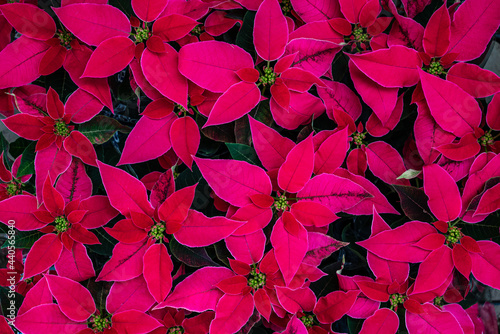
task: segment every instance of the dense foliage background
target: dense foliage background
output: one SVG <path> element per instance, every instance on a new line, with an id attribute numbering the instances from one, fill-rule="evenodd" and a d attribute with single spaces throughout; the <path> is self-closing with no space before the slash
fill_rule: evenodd
<path id="1" fill-rule="evenodd" d="M 489 292 L 500 288 L 500 184 L 500 77 L 484 67 L 499 44 L 500 4 L 498 0 L 435 1 L 380 0 L 77 0 L 47 1 L 26 0 L 0 2 L 0 113 L 4 127 L 0 136 L 0 253 L 1 333 L 338 333 L 497 333 L 497 316 Z"/>

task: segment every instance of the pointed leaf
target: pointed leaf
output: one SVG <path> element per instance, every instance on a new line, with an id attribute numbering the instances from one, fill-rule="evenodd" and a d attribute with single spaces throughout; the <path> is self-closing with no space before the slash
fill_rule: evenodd
<path id="1" fill-rule="evenodd" d="M 93 299 L 89 291 L 81 285 L 67 278 L 51 275 L 45 275 L 50 290 L 57 302 L 63 313 L 70 319 L 77 322 L 85 321 L 97 310 Z"/>
<path id="2" fill-rule="evenodd" d="M 226 268 L 220 267 L 205 267 L 198 270 L 179 283 L 165 301 L 159 304 L 156 308 L 170 307 L 181 308 L 195 312 L 202 312 L 208 310 L 215 310 L 217 303 L 223 294 L 215 285 L 219 282 L 235 275 L 232 271 Z"/>
<path id="3" fill-rule="evenodd" d="M 309 311 L 309 312 L 313 310 L 316 303 L 316 298 L 314 294 L 311 289 L 307 288 L 292 289 L 280 286 L 276 286 L 276 293 L 279 301 L 282 307 L 288 312 L 292 314 L 299 312 Z"/>
<path id="4" fill-rule="evenodd" d="M 194 159 L 204 177 L 210 186 L 219 197 L 229 203 L 236 206 L 241 207 L 251 203 L 250 196 L 257 194 L 270 195 L 272 188 L 271 183 L 266 173 L 260 168 L 241 161 L 227 160 L 219 160 L 201 159 L 195 157 Z"/>
<path id="5" fill-rule="evenodd" d="M 365 320 L 361 329 L 360 334 L 380 334 L 378 333 L 395 334 L 399 327 L 399 320 L 395 312 L 386 308 L 382 308 L 377 310 L 374 314 Z"/>
<path id="6" fill-rule="evenodd" d="M 69 96 L 66 102 L 65 107 L 65 114 L 71 115 L 71 121 L 74 123 L 83 123 L 89 121 L 101 111 L 103 107 L 102 103 L 96 98 L 92 95 L 82 89 L 77 89 L 74 93 Z M 81 133 L 84 125 L 78 128 Z M 97 116 L 100 117 L 105 117 L 103 116 Z"/>
<path id="7" fill-rule="evenodd" d="M 0 201 L 0 221 L 7 225 L 9 221 L 16 221 L 16 229 L 22 231 L 35 230 L 43 227 L 47 224 L 38 220 L 33 214 L 38 208 L 36 196 L 28 195 L 19 195 Z"/>
<path id="8" fill-rule="evenodd" d="M 150 84 L 155 88 L 163 95 L 173 101 L 187 108 L 187 102 L 188 86 L 186 78 L 178 71 L 178 55 L 174 48 L 164 42 L 165 52 L 161 53 L 156 53 L 146 49 L 143 53 L 141 59 L 141 65 L 144 75 Z"/>
<path id="9" fill-rule="evenodd" d="M 295 275 L 307 251 L 308 245 L 308 241 L 307 232 L 303 226 L 297 223 L 296 222 L 297 231 L 296 235 L 293 235 L 286 229 L 282 217 L 276 222 L 271 235 L 271 242 L 275 251 L 276 260 L 283 275 L 286 285 L 289 285 L 292 279 Z"/>
<path id="10" fill-rule="evenodd" d="M 154 318 L 142 312 L 135 310 L 128 310 L 126 311 L 117 313 L 112 316 L 111 321 L 115 330 L 119 333 L 123 332 L 123 333 L 127 332 L 133 334 L 147 333 L 153 330 L 162 326 L 160 322 Z"/>
<path id="11" fill-rule="evenodd" d="M 139 276 L 143 273 L 143 257 L 147 248 L 145 242 L 140 242 L 133 244 L 127 244 L 119 243 L 114 247 L 111 259 L 105 264 L 96 280 L 97 281 L 126 281 Z"/>
<path id="12" fill-rule="evenodd" d="M 34 243 L 26 259 L 25 265 L 24 278 L 30 278 L 50 268 L 59 258 L 63 248 L 63 245 L 56 234 L 47 234 L 44 235 Z"/>
<path id="13" fill-rule="evenodd" d="M 182 117 L 173 122 L 170 129 L 170 137 L 173 149 L 179 158 L 190 168 L 192 167 L 193 160 L 192 156 L 196 154 L 200 143 L 200 135 L 198 126 L 192 117 Z"/>
<path id="14" fill-rule="evenodd" d="M 87 44 L 94 46 L 98 45 L 102 42 L 110 38 L 118 36 L 128 37 L 130 32 L 130 24 L 128 19 L 122 11 L 115 7 L 105 4 L 82 3 L 69 5 L 59 8 L 52 8 L 65 27 L 69 30 L 78 38 Z"/>
<path id="15" fill-rule="evenodd" d="M 23 86 L 32 82 L 40 76 L 38 69 L 45 52 L 49 49 L 49 45 L 42 41 L 34 40 L 24 36 L 22 36 L 6 46 L 0 53 L 0 57 L 3 61 L 0 67 L 0 89 Z"/>
<path id="16" fill-rule="evenodd" d="M 155 20 L 164 10 L 167 5 L 168 0 L 131 0 L 131 4 L 135 14 L 143 21 L 147 22 L 151 22 Z"/>
<path id="17" fill-rule="evenodd" d="M 87 328 L 87 323 L 75 322 L 69 319 L 62 313 L 57 304 L 42 304 L 34 307 L 25 313 L 17 317 L 16 318 L 16 328 L 26 334 L 34 334 L 39 333 L 41 328 L 45 331 L 52 333 L 69 334 L 77 333 Z"/>
<path id="18" fill-rule="evenodd" d="M 124 69 L 134 57 L 135 45 L 129 38 L 121 36 L 110 38 L 102 42 L 94 51 L 87 64 L 82 77 L 91 77 L 102 78 L 110 76 Z"/>
<path id="19" fill-rule="evenodd" d="M 318 21 L 324 21 L 332 18 L 341 16 L 340 7 L 337 1 L 309 0 L 292 0 L 291 3 L 294 10 L 300 17 L 303 21 L 308 23 Z"/>
<path id="20" fill-rule="evenodd" d="M 185 246 L 181 244 L 174 238 L 169 241 L 169 247 L 170 251 L 175 258 L 188 266 L 196 268 L 200 267 L 211 266 L 216 266 L 219 265 L 212 260 L 203 247 L 198 248 L 190 247 Z"/>
<path id="21" fill-rule="evenodd" d="M 335 175 L 327 174 L 321 174 L 311 179 L 297 195 L 298 199 L 320 203 L 328 208 L 334 213 L 346 210 L 357 204 L 361 201 L 372 196 L 372 195 L 359 185 L 347 179 Z"/>
<path id="22" fill-rule="evenodd" d="M 84 245 L 78 242 L 74 242 L 71 250 L 67 250 L 64 246 L 59 259 L 55 264 L 55 268 L 59 276 L 66 277 L 75 281 L 80 282 L 95 276 L 95 272 L 91 260 L 87 254 L 87 251 Z"/>
<path id="23" fill-rule="evenodd" d="M 434 12 L 426 26 L 423 39 L 423 46 L 426 54 L 432 57 L 442 57 L 448 50 L 450 43 L 450 26 L 451 22 L 449 13 L 445 3 L 439 9 Z"/>
<path id="24" fill-rule="evenodd" d="M 142 275 L 133 279 L 122 282 L 114 282 L 109 291 L 109 293 L 106 299 L 106 310 L 110 313 L 114 314 L 128 310 L 135 310 L 145 312 L 150 309 L 155 302 L 154 298 L 150 294 L 148 290 L 147 283 Z"/>
<path id="25" fill-rule="evenodd" d="M 210 333 L 216 333 L 227 334 L 234 333 L 246 324 L 252 314 L 254 307 L 253 296 L 249 293 L 245 294 L 239 295 L 225 295 L 222 297 L 217 305 L 216 312 L 216 316 L 210 325 Z"/>
<path id="26" fill-rule="evenodd" d="M 314 155 L 314 174 L 318 175 L 324 173 L 332 173 L 343 164 L 348 149 L 347 128 L 345 128 L 329 136 L 321 145 Z"/>
<path id="27" fill-rule="evenodd" d="M 283 54 L 288 41 L 288 27 L 287 22 L 283 14 L 280 6 L 277 0 L 264 0 L 257 11 L 254 24 L 253 36 L 256 52 L 262 59 L 270 61 L 280 58 Z"/>
<path id="28" fill-rule="evenodd" d="M 158 303 L 162 302 L 168 295 L 172 286 L 172 278 L 171 273 L 173 269 L 173 264 L 166 248 L 164 244 L 154 244 L 148 249 L 144 255 L 144 278 L 147 282 L 148 290 Z"/>
<path id="29" fill-rule="evenodd" d="M 483 195 L 482 195 L 475 213 L 475 215 L 480 214 L 488 214 L 495 211 L 500 208 L 500 184 L 498 184 L 485 191 Z"/>
<path id="30" fill-rule="evenodd" d="M 130 128 L 121 124 L 115 119 L 102 115 L 98 115 L 91 120 L 79 126 L 78 131 L 88 138 L 92 144 L 103 144 L 112 138 L 114 134 L 118 131 L 122 133 L 130 133 Z"/>
<path id="31" fill-rule="evenodd" d="M 224 124 L 240 118 L 249 112 L 260 102 L 261 94 L 256 84 L 242 81 L 233 85 L 219 97 L 210 113 L 207 121 L 204 126 Z"/>
<path id="32" fill-rule="evenodd" d="M 161 119 L 151 119 L 146 116 L 141 117 L 127 138 L 122 155 L 118 164 L 126 164 L 142 162 L 157 158 L 167 152 L 171 147 L 169 131 L 173 122 L 177 117 L 173 112 L 169 115 Z"/>
<path id="33" fill-rule="evenodd" d="M 488 285 L 498 290 L 500 286 L 498 279 L 500 272 L 500 246 L 490 241 L 477 241 L 482 253 L 469 253 L 472 260 L 472 272 L 475 278 L 484 284 Z"/>
<path id="34" fill-rule="evenodd" d="M 251 117 L 249 117 L 249 121 L 252 134 L 252 141 L 258 156 L 264 167 L 268 170 L 279 168 L 285 161 L 287 155 L 294 146 L 293 141 L 287 138 L 282 136 L 275 130 L 258 121 Z"/>
<path id="35" fill-rule="evenodd" d="M 91 56 L 92 52 L 90 49 L 85 46 L 81 45 L 79 49 L 72 49 L 67 52 L 63 66 L 70 76 L 71 80 L 82 89 L 93 95 L 104 105 L 113 110 L 113 108 L 108 81 L 104 78 L 81 78 L 87 63 Z"/>
<path id="36" fill-rule="evenodd" d="M 451 31 L 450 46 L 447 53 L 458 53 L 457 61 L 465 61 L 474 59 L 480 56 L 484 51 L 491 37 L 497 29 L 500 22 L 500 4 L 494 0 L 488 0 L 484 1 L 478 0 L 469 0 L 458 8 L 453 17 L 453 21 L 451 27 Z"/>
<path id="37" fill-rule="evenodd" d="M 318 266 L 322 260 L 328 257 L 333 253 L 343 247 L 347 246 L 349 244 L 346 242 L 338 241 L 333 238 L 321 233 L 313 232 L 308 232 L 308 249 L 303 261 L 304 263 L 309 264 L 314 266 Z"/>
<path id="38" fill-rule="evenodd" d="M 94 148 L 92 144 L 88 138 L 79 131 L 72 131 L 70 135 L 64 140 L 64 147 L 68 153 L 75 157 L 80 158 L 84 163 L 92 166 L 96 166 L 97 156 Z"/>
<path id="39" fill-rule="evenodd" d="M 305 226 L 314 226 L 319 227 L 326 226 L 331 223 L 338 218 L 332 211 L 323 205 L 318 203 L 312 202 L 299 201 L 299 202 L 292 204 L 290 211 L 293 215 L 299 222 Z"/>
<path id="40" fill-rule="evenodd" d="M 330 293 L 326 296 L 319 299 L 314 309 L 314 314 L 316 315 L 319 322 L 327 324 L 334 322 L 338 320 L 348 312 L 354 304 L 357 298 L 359 291 L 352 290 L 347 292 L 337 291 Z"/>
<path id="41" fill-rule="evenodd" d="M 56 190 L 62 195 L 64 199 L 66 204 L 70 202 L 75 199 L 83 200 L 91 196 L 92 192 L 92 182 L 90 178 L 86 173 L 84 164 L 78 158 L 73 158 L 72 162 L 70 166 L 60 177 L 57 182 L 56 186 Z"/>
<path id="42" fill-rule="evenodd" d="M 244 223 L 242 222 L 228 219 L 224 217 L 215 217 L 209 218 L 202 214 L 194 210 L 190 210 L 186 219 L 182 224 L 181 228 L 174 234 L 175 238 L 182 244 L 189 247 L 204 247 L 215 243 L 225 238 L 230 235 L 239 227 Z"/>
<path id="43" fill-rule="evenodd" d="M 414 221 L 405 224 L 392 230 L 383 231 L 373 236 L 366 240 L 356 243 L 358 244 L 381 258 L 394 261 L 416 263 L 421 262 L 427 257 L 430 252 L 413 245 L 424 237 L 430 234 L 436 233 L 436 229 L 427 223 Z"/>
<path id="44" fill-rule="evenodd" d="M 280 168 L 278 174 L 278 186 L 285 191 L 291 193 L 295 193 L 302 189 L 310 178 L 314 167 L 314 148 L 312 135 L 295 146 L 288 154 L 286 160 Z"/>
<path id="45" fill-rule="evenodd" d="M 447 172 L 443 168 L 435 164 L 433 165 L 424 166 L 423 170 L 424 174 L 424 190 L 427 196 L 429 197 L 428 204 L 432 212 L 438 220 L 441 220 L 446 222 L 455 220 L 460 213 L 462 208 L 462 202 L 458 188 L 455 182 Z"/>
<path id="46" fill-rule="evenodd" d="M 186 45 L 179 50 L 179 71 L 186 77 L 201 87 L 217 93 L 224 93 L 230 86 L 241 81 L 235 72 L 244 68 L 253 68 L 254 64 L 250 54 L 237 46 L 217 41 L 203 41 L 205 42 L 194 43 Z"/>
<path id="47" fill-rule="evenodd" d="M 130 216 L 130 211 L 143 212 L 148 214 L 153 210 L 149 202 L 148 202 L 146 190 L 142 183 L 124 171 L 114 167 L 98 162 L 102 179 L 111 203 L 116 209 L 126 216 Z"/>
<path id="48" fill-rule="evenodd" d="M 393 46 L 388 49 L 383 49 L 359 55 L 351 55 L 349 56 L 356 66 L 361 71 L 372 80 L 384 87 L 409 87 L 414 85 L 419 81 L 418 72 L 418 68 L 422 67 L 422 62 L 416 51 L 402 46 Z M 390 73 L 393 75 L 386 75 Z"/>
<path id="49" fill-rule="evenodd" d="M 16 31 L 25 36 L 41 40 L 47 40 L 53 37 L 56 32 L 56 28 L 54 20 L 50 16 L 50 15 L 43 10 L 37 7 L 27 3 L 8 3 L 1 6 L 0 9 L 3 15 Z"/>
<path id="50" fill-rule="evenodd" d="M 309 72 L 315 76 L 319 77 L 326 73 L 331 66 L 331 64 L 335 56 L 340 50 L 340 46 L 332 42 L 324 41 L 308 38 L 298 38 L 290 41 L 287 45 L 284 55 L 297 54 L 292 65 L 293 67 L 297 67 Z"/>
<path id="51" fill-rule="evenodd" d="M 390 184 L 409 185 L 409 181 L 405 179 L 398 179 L 398 177 L 406 171 L 403 160 L 397 151 L 387 143 L 380 141 L 369 144 L 366 148 L 367 159 L 369 167 L 373 174 L 385 182 Z"/>
<path id="52" fill-rule="evenodd" d="M 349 68 L 354 85 L 365 103 L 372 109 L 383 125 L 387 123 L 397 103 L 398 92 L 398 88 L 386 88 L 371 80 L 353 64 L 355 62 L 349 62 Z"/>
<path id="53" fill-rule="evenodd" d="M 245 235 L 241 236 L 236 236 L 232 235 L 226 238 L 225 241 L 227 247 L 231 254 L 236 260 L 244 262 L 248 264 L 252 264 L 257 263 L 262 259 L 264 252 L 266 240 L 265 234 L 261 229 L 250 234 Z"/>
<path id="54" fill-rule="evenodd" d="M 409 334 L 415 334 L 422 330 L 431 331 L 435 333 L 464 333 L 458 322 L 451 313 L 442 310 L 431 304 L 427 303 L 420 306 L 423 308 L 423 312 L 419 313 L 406 312 L 405 319 Z"/>
<path id="55" fill-rule="evenodd" d="M 359 99 L 353 91 L 349 89 L 346 85 L 338 82 L 325 80 L 324 83 L 326 83 L 326 88 L 318 87 L 318 93 L 321 98 L 325 104 L 327 109 L 327 113 L 330 118 L 333 118 L 333 109 L 340 109 L 349 114 L 355 121 L 361 114 L 361 110 L 362 108 Z"/>
<path id="56" fill-rule="evenodd" d="M 446 79 L 454 83 L 472 96 L 478 98 L 489 96 L 494 94 L 500 91 L 500 78 L 494 73 L 485 69 L 483 69 L 476 65 L 467 63 L 458 63 L 451 67 L 447 74 Z"/>
<path id="57" fill-rule="evenodd" d="M 482 114 L 478 104 L 475 99 L 453 83 L 439 78 L 422 70 L 418 70 L 420 75 L 423 91 L 431 113 L 435 120 L 443 129 L 452 133 L 459 137 L 463 137 L 466 133 L 473 132 L 480 125 Z"/>
<path id="58" fill-rule="evenodd" d="M 197 21 L 187 16 L 176 14 L 172 14 L 170 15 L 164 16 L 155 21 L 153 25 L 153 33 L 158 36 L 164 41 L 174 41 L 179 39 L 187 35 L 198 23 Z M 205 30 L 206 28 L 206 20 L 205 22 Z"/>
<path id="59" fill-rule="evenodd" d="M 406 216 L 413 220 L 417 220 L 427 222 L 431 222 L 434 220 L 431 212 L 427 204 L 428 198 L 424 191 L 424 190 L 408 186 L 394 185 L 393 186 L 400 198 L 401 206 Z"/>
<path id="60" fill-rule="evenodd" d="M 414 288 L 412 293 L 416 294 L 431 291 L 441 286 L 452 272 L 454 266 L 452 254 L 452 250 L 446 245 L 442 245 L 441 247 L 433 251 L 429 255 L 419 266 L 418 274 L 415 281 Z"/>

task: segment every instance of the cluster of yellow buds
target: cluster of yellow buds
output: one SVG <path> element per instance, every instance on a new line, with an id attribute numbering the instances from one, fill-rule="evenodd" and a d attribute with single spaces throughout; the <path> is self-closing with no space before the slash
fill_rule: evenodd
<path id="1" fill-rule="evenodd" d="M 264 73 L 261 77 L 260 75 L 259 81 L 265 85 L 269 84 L 270 85 L 274 84 L 274 83 L 276 79 L 276 73 L 274 73 L 274 71 L 272 67 L 264 67 Z"/>
<path id="2" fill-rule="evenodd" d="M 148 28 L 147 27 L 145 28 L 137 27 L 136 30 L 134 37 L 137 43 L 140 43 L 145 41 L 150 37 L 150 33 Z"/>
<path id="3" fill-rule="evenodd" d="M 286 196 L 282 195 L 274 202 L 274 205 L 277 210 L 285 210 L 287 207 L 288 209 L 289 204 L 287 200 Z"/>
<path id="4" fill-rule="evenodd" d="M 247 282 L 249 286 L 256 290 L 265 286 L 266 282 L 266 275 L 262 273 L 257 273 L 256 269 L 252 269 L 251 273 L 250 274 L 251 278 L 249 278 Z"/>
<path id="5" fill-rule="evenodd" d="M 299 319 L 305 326 L 306 327 L 312 327 L 314 323 L 314 317 L 311 315 L 305 315 L 299 318 Z"/>
<path id="6" fill-rule="evenodd" d="M 60 217 L 56 217 L 54 221 L 55 225 L 55 230 L 58 232 L 56 233 L 60 233 L 64 232 L 69 229 L 70 225 L 70 224 L 66 217 L 64 216 L 58 216 Z"/>
<path id="7" fill-rule="evenodd" d="M 70 131 L 66 123 L 62 120 L 57 120 L 54 125 L 54 132 L 55 134 L 60 136 L 67 137 L 70 133 Z"/>
<path id="8" fill-rule="evenodd" d="M 98 333 L 103 331 L 106 329 L 110 328 L 110 320 L 105 317 L 100 316 L 102 315 L 93 315 L 90 321 L 92 324 L 92 328 L 94 332 Z"/>
<path id="9" fill-rule="evenodd" d="M 156 240 L 162 240 L 166 229 L 165 225 L 161 223 L 156 223 L 151 229 L 149 233 L 151 237 L 155 239 Z"/>
<path id="10" fill-rule="evenodd" d="M 450 227 L 447 232 L 446 239 L 447 242 L 453 244 L 458 242 L 461 238 L 461 231 L 456 227 Z"/>

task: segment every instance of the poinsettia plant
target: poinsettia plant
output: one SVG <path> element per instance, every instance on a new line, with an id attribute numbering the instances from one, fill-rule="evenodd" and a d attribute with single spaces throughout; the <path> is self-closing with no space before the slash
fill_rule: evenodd
<path id="1" fill-rule="evenodd" d="M 493 333 L 499 331 L 494 309 L 485 299 L 487 289 L 500 289 L 500 75 L 491 64 L 498 60 L 500 5 L 498 0 L 69 0 L 53 1 L 0 1 L 0 117 L 3 125 L 0 137 L 0 333 L 128 334 L 343 333 Z"/>

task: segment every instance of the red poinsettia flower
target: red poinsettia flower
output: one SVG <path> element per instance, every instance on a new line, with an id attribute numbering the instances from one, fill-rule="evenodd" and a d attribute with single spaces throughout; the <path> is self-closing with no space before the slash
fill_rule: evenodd
<path id="1" fill-rule="evenodd" d="M 82 200 L 78 199 L 73 200 L 66 204 L 64 198 L 53 186 L 48 176 L 43 188 L 43 205 L 38 207 L 36 198 L 30 195 L 19 195 L 0 202 L 0 210 L 3 216 L 3 222 L 7 224 L 8 219 L 16 221 L 16 228 L 22 231 L 39 230 L 46 234 L 36 241 L 27 256 L 25 264 L 24 278 L 29 278 L 46 270 L 55 264 L 56 269 L 60 275 L 73 278 L 80 281 L 95 275 L 92 263 L 85 250 L 84 244 L 100 244 L 96 236 L 87 230 L 103 226 L 119 213 L 109 205 L 109 202 L 105 196 L 93 196 Z"/>

